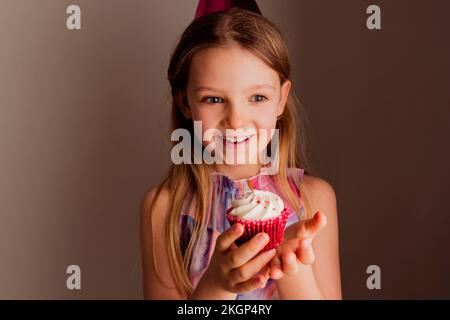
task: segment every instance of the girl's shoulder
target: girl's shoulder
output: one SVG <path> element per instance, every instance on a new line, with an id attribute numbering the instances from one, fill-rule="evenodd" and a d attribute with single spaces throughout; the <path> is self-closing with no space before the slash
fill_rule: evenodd
<path id="1" fill-rule="evenodd" d="M 302 183 L 303 187 L 309 191 L 311 193 L 316 193 L 318 192 L 323 193 L 323 192 L 327 193 L 334 192 L 334 190 L 331 184 L 327 181 L 322 178 L 313 176 L 308 174 L 304 174 L 303 176 Z"/>
<path id="2" fill-rule="evenodd" d="M 141 202 L 140 207 L 141 215 L 141 219 L 148 219 L 150 214 L 150 210 L 153 205 L 154 207 L 154 212 L 163 212 L 167 213 L 169 208 L 170 200 L 170 196 L 169 189 L 166 187 L 161 188 L 161 190 L 158 195 L 158 187 L 151 187 L 145 192 Z M 164 215 L 159 215 L 162 216 Z"/>
<path id="3" fill-rule="evenodd" d="M 336 206 L 336 194 L 333 187 L 331 183 L 322 178 L 313 176 L 308 174 L 304 174 L 302 181 L 302 192 L 304 192 L 306 197 L 307 197 L 313 208 L 319 208 L 325 206 Z"/>
<path id="4" fill-rule="evenodd" d="M 303 168 L 296 167 L 292 167 L 288 169 L 288 177 L 296 176 L 299 180 L 301 187 L 303 191 L 312 194 L 323 193 L 327 194 L 334 193 L 334 190 L 330 183 L 322 178 L 307 174 Z"/>

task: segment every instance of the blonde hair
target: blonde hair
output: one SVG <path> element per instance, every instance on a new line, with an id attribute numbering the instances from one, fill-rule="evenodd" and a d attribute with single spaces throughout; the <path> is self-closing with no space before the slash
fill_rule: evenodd
<path id="1" fill-rule="evenodd" d="M 195 19 L 183 33 L 171 57 L 168 73 L 168 79 L 171 85 L 172 105 L 172 129 L 185 128 L 194 136 L 192 120 L 185 118 L 180 107 L 180 93 L 186 89 L 190 63 L 195 53 L 203 49 L 235 43 L 252 52 L 279 74 L 281 84 L 290 78 L 290 67 L 287 48 L 284 39 L 276 26 L 263 16 L 240 8 L 233 8 L 225 12 L 218 12 Z M 196 245 L 206 226 L 209 195 L 211 166 L 204 164 L 182 164 L 171 166 L 168 174 L 157 190 L 154 203 L 163 189 L 168 189 L 170 197 L 170 209 L 165 226 L 165 233 L 170 267 L 177 289 L 188 297 L 194 289 L 189 277 L 189 271 Z M 310 173 L 311 169 L 306 156 L 306 146 L 305 131 L 306 119 L 305 112 L 292 90 L 287 99 L 283 114 L 277 120 L 276 127 L 279 131 L 279 171 L 272 178 L 297 214 L 300 213 L 300 199 L 289 184 L 287 178 L 288 174 L 287 170 L 292 167 L 305 169 L 305 173 Z M 191 238 L 184 253 L 182 253 L 180 239 L 180 218 L 182 207 L 187 195 L 196 203 L 194 215 L 195 223 Z M 306 206 L 306 218 L 312 216 L 308 201 L 302 192 L 302 199 Z M 293 174 L 292 181 L 297 189 L 301 191 L 302 187 L 297 176 Z M 157 275 L 161 279 L 155 257 L 155 250 L 153 245 L 154 265 Z M 153 227 L 153 205 L 150 211 L 150 229 Z"/>

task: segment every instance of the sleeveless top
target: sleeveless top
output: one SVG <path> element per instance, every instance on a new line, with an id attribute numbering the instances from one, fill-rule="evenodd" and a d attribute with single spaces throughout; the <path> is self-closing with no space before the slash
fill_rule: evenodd
<path id="1" fill-rule="evenodd" d="M 215 242 L 218 236 L 230 227 L 225 215 L 228 208 L 231 207 L 231 202 L 242 195 L 250 188 L 270 191 L 280 196 L 287 206 L 289 205 L 285 198 L 281 193 L 275 183 L 272 176 L 262 173 L 247 179 L 234 180 L 223 174 L 218 172 L 211 173 L 211 189 L 209 203 L 207 211 L 208 212 L 205 229 L 194 252 L 189 274 L 194 289 L 207 268 L 215 246 Z M 183 203 L 180 218 L 180 239 L 183 255 L 195 224 L 194 217 L 195 211 L 195 200 L 188 196 Z M 278 299 L 275 280 L 269 278 L 264 288 L 260 288 L 243 294 L 238 294 L 236 299 L 243 299 L 247 300 L 254 299 L 262 300 L 271 299 Z M 288 182 L 299 197 L 301 198 L 300 190 L 294 187 L 292 180 L 292 175 L 296 175 L 301 184 L 304 173 L 304 169 L 298 168 L 289 168 L 287 172 Z M 286 227 L 298 221 L 297 213 L 292 209 L 287 221 Z M 300 213 L 301 220 L 305 217 L 304 207 L 301 204 Z"/>

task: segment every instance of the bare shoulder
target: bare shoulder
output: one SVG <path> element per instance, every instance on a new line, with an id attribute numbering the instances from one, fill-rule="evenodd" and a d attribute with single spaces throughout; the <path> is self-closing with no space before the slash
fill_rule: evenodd
<path id="1" fill-rule="evenodd" d="M 158 187 L 152 186 L 144 193 L 144 196 L 142 200 L 141 207 L 150 207 L 155 199 L 157 193 Z M 169 202 L 169 191 L 168 189 L 164 187 L 159 194 L 156 202 L 155 205 L 160 206 L 164 206 L 168 204 Z"/>
<path id="2" fill-rule="evenodd" d="M 154 202 L 155 210 L 159 212 L 166 212 L 168 211 L 170 196 L 169 190 L 166 188 L 162 188 L 160 192 L 157 197 L 158 187 L 150 187 L 144 194 L 140 206 L 141 210 L 141 219 L 148 219 L 150 213 L 150 209 Z"/>
<path id="3" fill-rule="evenodd" d="M 335 200 L 336 197 L 334 189 L 330 183 L 325 180 L 321 178 L 305 174 L 302 181 L 304 192 L 314 198 L 321 198 L 331 200 Z"/>
<path id="4" fill-rule="evenodd" d="M 305 174 L 302 181 L 302 189 L 311 204 L 314 211 L 322 210 L 326 209 L 330 213 L 330 208 L 333 213 L 336 209 L 336 194 L 331 184 L 325 180 L 321 178 Z"/>

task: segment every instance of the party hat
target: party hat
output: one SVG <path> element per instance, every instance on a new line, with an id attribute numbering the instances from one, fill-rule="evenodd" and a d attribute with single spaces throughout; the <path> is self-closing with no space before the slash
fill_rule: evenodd
<path id="1" fill-rule="evenodd" d="M 195 18 L 219 11 L 226 11 L 234 7 L 239 7 L 256 13 L 261 14 L 261 12 L 255 0 L 199 0 L 198 6 L 196 11 Z"/>

